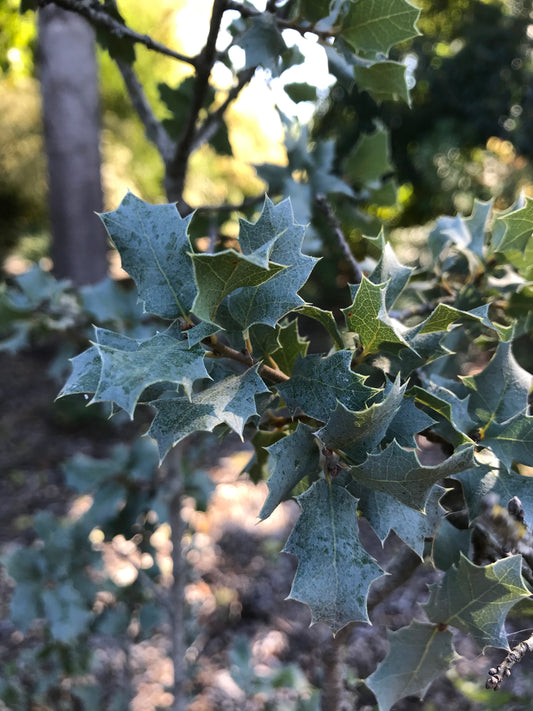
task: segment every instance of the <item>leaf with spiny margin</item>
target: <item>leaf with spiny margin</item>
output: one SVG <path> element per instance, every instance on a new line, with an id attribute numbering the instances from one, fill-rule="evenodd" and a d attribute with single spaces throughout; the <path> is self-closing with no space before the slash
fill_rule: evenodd
<path id="1" fill-rule="evenodd" d="M 440 675 L 448 670 L 455 656 L 452 645 L 452 633 L 448 630 L 441 630 L 436 626 L 414 621 L 408 626 L 395 631 L 386 630 L 390 646 L 388 654 L 375 671 L 364 681 L 376 697 L 380 711 L 389 711 L 396 701 L 410 695 L 424 696 L 431 682 Z"/>
<path id="2" fill-rule="evenodd" d="M 480 257 L 483 257 L 483 248 L 485 244 L 486 236 L 488 228 L 489 220 L 492 210 L 493 204 L 492 200 L 485 202 L 475 199 L 472 214 L 464 220 L 471 237 L 468 248 Z"/>
<path id="3" fill-rule="evenodd" d="M 469 406 L 469 412 L 474 419 L 485 427 L 494 422 L 503 423 L 518 414 L 525 414 L 527 410 L 527 401 L 532 379 L 530 374 L 519 365 L 513 355 L 511 342 L 503 342 L 498 344 L 496 351 L 488 365 L 478 374 L 471 376 L 464 376 L 460 379 L 471 391 Z"/>
<path id="4" fill-rule="evenodd" d="M 358 334 L 365 354 L 377 352 L 381 343 L 393 343 L 408 346 L 403 334 L 405 330 L 401 323 L 388 317 L 385 304 L 388 284 L 374 284 L 363 275 L 351 306 L 343 310 L 349 331 Z"/>
<path id="5" fill-rule="evenodd" d="M 383 572 L 362 546 L 358 538 L 357 500 L 344 488 L 320 479 L 298 498 L 302 511 L 283 551 L 297 556 L 299 563 L 289 597 L 309 605 L 312 615 L 312 623 L 323 622 L 330 626 L 334 633 L 351 621 L 369 621 L 366 605 L 369 586 Z"/>
<path id="6" fill-rule="evenodd" d="M 380 539 L 384 541 L 392 529 L 422 559 L 425 546 L 425 538 L 433 536 L 444 511 L 438 502 L 446 490 L 437 485 L 432 488 L 426 504 L 426 513 L 422 513 L 400 503 L 394 498 L 380 491 L 371 490 L 353 481 L 348 487 L 349 491 L 359 499 L 358 509 L 368 521 Z"/>
<path id="7" fill-rule="evenodd" d="M 87 312 L 100 324 L 112 321 L 121 321 L 127 323 L 138 323 L 142 317 L 142 309 L 137 297 L 136 291 L 132 289 L 126 289 L 121 286 L 113 278 L 106 278 L 96 284 L 86 285 L 80 288 L 83 310 Z"/>
<path id="8" fill-rule="evenodd" d="M 315 433 L 327 447 L 335 451 L 344 453 L 352 463 L 359 464 L 365 460 L 369 451 L 373 450 L 382 440 L 399 409 L 406 389 L 406 383 L 402 387 L 398 378 L 382 402 L 376 403 L 361 411 L 351 411 L 340 402 L 324 427 Z"/>
<path id="9" fill-rule="evenodd" d="M 406 286 L 413 269 L 402 265 L 398 260 L 390 244 L 386 243 L 378 263 L 369 277 L 369 281 L 375 284 L 387 283 L 387 287 L 385 295 L 385 305 L 386 309 L 391 309 L 396 300 Z"/>
<path id="10" fill-rule="evenodd" d="M 344 345 L 343 339 L 336 322 L 331 311 L 323 310 L 315 306 L 308 304 L 306 304 L 299 308 L 297 312 L 322 324 L 331 337 L 337 348 L 342 349 Z"/>
<path id="11" fill-rule="evenodd" d="M 399 409 L 393 418 L 388 428 L 386 435 L 389 440 L 395 439 L 401 446 L 408 447 L 417 447 L 416 443 L 415 434 L 423 431 L 435 423 L 435 420 L 416 406 L 413 398 L 404 396 Z"/>
<path id="12" fill-rule="evenodd" d="M 135 281 L 145 310 L 168 319 L 188 316 L 196 293 L 192 264 L 190 256 L 191 246 L 187 233 L 190 217 L 181 217 L 174 204 L 151 205 L 128 192 L 116 210 L 101 214 L 101 218 L 112 241 L 120 253 L 123 267 Z"/>
<path id="13" fill-rule="evenodd" d="M 312 428 L 300 423 L 293 433 L 267 448 L 270 455 L 269 466 L 270 476 L 267 482 L 269 493 L 259 514 L 261 520 L 266 519 L 282 501 L 286 500 L 294 488 L 305 476 L 314 475 L 319 471 L 319 452 Z"/>
<path id="14" fill-rule="evenodd" d="M 409 90 L 406 80 L 406 65 L 398 62 L 390 61 L 379 61 L 369 64 L 368 66 L 356 64 L 353 68 L 353 72 L 359 91 L 366 91 L 376 102 L 380 102 L 391 99 L 395 100 L 402 99 L 410 106 L 411 105 Z"/>
<path id="15" fill-rule="evenodd" d="M 218 425 L 225 423 L 242 438 L 244 426 L 250 418 L 257 415 L 255 396 L 268 390 L 255 368 L 246 371 L 242 374 L 231 376 L 215 383 L 201 392 L 193 394 L 189 402 L 188 398 L 178 397 L 159 399 L 150 403 L 156 409 L 156 415 L 147 434 L 157 441 L 160 454 L 162 460 L 171 447 L 195 431 L 211 431 Z"/>
<path id="16" fill-rule="evenodd" d="M 461 554 L 459 563 L 448 570 L 440 582 L 430 586 L 430 599 L 423 607 L 429 619 L 435 623 L 451 625 L 470 635 L 483 651 L 488 646 L 509 649 L 505 629 L 505 618 L 510 609 L 522 599 L 531 595 L 525 584 L 521 574 L 521 555 L 512 556 L 485 566 L 477 566 Z"/>
<path id="17" fill-rule="evenodd" d="M 505 230 L 502 235 L 501 229 L 495 232 L 493 239 L 492 246 L 494 251 L 505 252 L 515 250 L 524 252 L 530 242 L 533 231 L 533 199 L 527 197 L 525 201 L 525 206 L 497 219 L 495 223 L 503 223 Z"/>
<path id="18" fill-rule="evenodd" d="M 489 493 L 494 493 L 499 497 L 501 506 L 507 506 L 510 499 L 516 496 L 520 499 L 525 515 L 526 524 L 533 524 L 533 481 L 531 477 L 525 476 L 508 469 L 500 460 L 492 466 L 484 464 L 480 467 L 463 471 L 453 477 L 461 482 L 465 501 L 467 505 L 470 521 L 474 520 L 480 513 L 480 507 L 483 500 Z"/>
<path id="19" fill-rule="evenodd" d="M 325 423 L 329 416 L 335 410 L 338 401 L 351 410 L 362 409 L 370 398 L 379 391 L 364 384 L 366 377 L 354 373 L 350 368 L 353 353 L 348 350 L 343 350 L 326 357 L 314 353 L 296 361 L 290 380 L 275 386 L 292 414 L 298 410 Z"/>
<path id="20" fill-rule="evenodd" d="M 392 46 L 420 34 L 415 25 L 420 13 L 419 9 L 406 0 L 350 0 L 347 12 L 342 22 L 341 33 L 342 37 L 357 51 L 361 50 L 386 54 Z"/>
<path id="21" fill-rule="evenodd" d="M 533 417 L 518 414 L 503 423 L 492 421 L 484 433 L 484 437 L 480 442 L 481 446 L 490 447 L 493 452 L 503 463 L 509 469 L 514 461 L 529 466 L 533 466 Z"/>
<path id="22" fill-rule="evenodd" d="M 287 435 L 286 431 L 279 429 L 275 430 L 257 430 L 251 440 L 254 449 L 254 453 L 244 468 L 243 471 L 248 473 L 251 481 L 256 484 L 267 479 L 269 475 L 268 470 L 268 465 L 270 458 L 267 448 Z"/>
<path id="23" fill-rule="evenodd" d="M 186 393 L 190 393 L 195 380 L 209 378 L 204 362 L 205 351 L 199 345 L 189 349 L 187 340 L 177 340 L 167 331 L 144 341 L 128 339 L 119 347 L 109 346 L 99 342 L 95 344 L 101 359 L 102 367 L 100 380 L 92 402 L 113 401 L 132 417 L 138 400 L 143 390 L 154 383 L 167 382 L 183 386 Z"/>
<path id="24" fill-rule="evenodd" d="M 378 453 L 371 453 L 364 463 L 350 468 L 350 472 L 356 481 L 368 487 L 388 494 L 407 506 L 423 512 L 430 489 L 439 480 L 474 466 L 474 448 L 470 446 L 458 451 L 446 460 L 434 466 L 426 466 L 421 464 L 415 451 L 402 447 L 394 440 L 387 448 Z"/>
<path id="25" fill-rule="evenodd" d="M 454 429 L 460 436 L 460 442 L 465 443 L 473 441 L 470 435 L 476 424 L 470 416 L 468 408 L 469 404 L 469 396 L 461 398 L 453 392 L 444 387 L 430 381 L 425 384 L 425 387 L 414 386 L 410 392 L 417 402 L 444 418 Z"/>
<path id="26" fill-rule="evenodd" d="M 204 321 L 224 326 L 217 317 L 217 312 L 223 300 L 230 294 L 236 290 L 245 287 L 255 287 L 271 279 L 286 266 L 269 262 L 269 256 L 276 238 L 274 237 L 260 249 L 250 255 L 244 255 L 232 249 L 213 254 L 193 254 L 192 258 L 198 290 L 192 309 L 196 316 Z M 243 329 L 251 325 L 252 321 L 242 324 Z"/>
<path id="27" fill-rule="evenodd" d="M 216 334 L 221 328 L 217 325 L 203 321 L 200 322 L 184 333 L 190 348 L 191 347 L 198 344 L 204 339 Z"/>
<path id="28" fill-rule="evenodd" d="M 238 40 L 238 44 L 245 50 L 245 68 L 252 68 L 260 65 L 266 69 L 270 69 L 276 77 L 278 73 L 278 64 L 280 55 L 288 48 L 276 24 L 275 16 L 270 13 L 262 13 L 250 19 L 250 26 Z"/>
<path id="29" fill-rule="evenodd" d="M 363 134 L 353 149 L 348 156 L 345 163 L 345 172 L 351 181 L 362 184 L 378 180 L 385 174 L 390 173 L 392 166 L 390 161 L 389 134 L 382 129 L 378 129 L 372 134 Z"/>
<path id="30" fill-rule="evenodd" d="M 250 258 L 261 251 L 273 239 L 273 245 L 269 256 L 271 263 L 285 265 L 284 269 L 263 283 L 238 289 L 227 298 L 224 305 L 229 313 L 228 321 L 221 321 L 221 325 L 227 327 L 235 323 L 239 326 L 230 330 L 245 329 L 256 322 L 274 326 L 285 315 L 303 305 L 304 301 L 297 293 L 307 281 L 317 259 L 302 253 L 301 249 L 305 231 L 305 227 L 295 222 L 290 200 L 285 200 L 275 205 L 266 197 L 260 217 L 254 224 L 241 219 L 239 241 L 243 255 Z"/>
<path id="31" fill-rule="evenodd" d="M 259 352 L 266 362 L 272 364 L 272 360 L 283 373 L 290 374 L 297 359 L 306 355 L 309 344 L 307 339 L 300 337 L 297 320 L 279 324 L 274 328 L 259 323 L 250 328 L 249 334 L 255 356 Z"/>

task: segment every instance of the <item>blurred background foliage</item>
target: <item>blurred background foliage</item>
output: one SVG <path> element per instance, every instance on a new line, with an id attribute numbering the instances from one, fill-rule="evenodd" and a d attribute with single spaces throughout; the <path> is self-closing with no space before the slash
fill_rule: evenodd
<path id="1" fill-rule="evenodd" d="M 390 131 L 390 185 L 399 188 L 395 196 L 372 193 L 365 208 L 368 215 L 393 227 L 427 223 L 442 213 L 469 212 L 475 199 L 495 198 L 498 209 L 510 205 L 520 190 L 530 192 L 533 139 L 529 130 L 533 116 L 532 27 L 528 0 L 417 0 L 423 11 L 419 23 L 422 35 L 394 49 L 395 58 L 407 63 L 412 89 L 411 108 L 401 101 L 378 104 L 337 73 L 335 88 L 322 103 L 308 136 L 335 139 L 337 168 L 363 134 L 371 134 L 382 126 Z M 19 13 L 19 0 L 4 0 L 0 9 L 0 260 L 14 252 L 34 261 L 48 252 L 46 170 L 42 141 L 35 20 L 33 12 Z M 228 130 L 233 156 L 207 145 L 194 155 L 186 189 L 186 200 L 192 205 L 237 203 L 266 189 L 249 160 L 256 164 L 287 164 L 283 127 L 268 83 L 253 80 L 228 113 Z M 119 73 L 106 51 L 97 50 L 101 76 L 102 168 L 106 209 L 114 209 L 128 188 L 148 201 L 164 202 L 163 167 L 156 149 L 146 140 L 142 127 L 129 102 Z M 158 0 L 152 3 L 130 0 L 120 6 L 127 23 L 187 54 L 198 52 L 208 24 L 211 4 L 208 0 Z M 192 70 L 188 67 L 138 46 L 136 50 L 136 69 L 159 119 L 171 117 L 161 96 L 161 82 L 176 88 Z M 228 79 L 221 65 L 214 79 L 221 88 Z M 344 227 L 353 224 L 353 215 L 339 214 Z"/>

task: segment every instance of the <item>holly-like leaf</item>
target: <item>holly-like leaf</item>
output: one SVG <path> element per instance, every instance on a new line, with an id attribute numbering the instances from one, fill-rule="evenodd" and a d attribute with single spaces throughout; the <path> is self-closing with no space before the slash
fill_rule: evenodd
<path id="1" fill-rule="evenodd" d="M 196 293 L 192 264 L 189 254 L 192 250 L 187 233 L 190 217 L 182 218 L 173 204 L 161 205 L 150 205 L 128 192 L 117 210 L 101 214 L 101 218 L 111 239 L 120 253 L 123 267 L 135 281 L 146 311 L 170 319 L 188 316 Z"/>
<path id="2" fill-rule="evenodd" d="M 525 521 L 528 525 L 533 523 L 533 489 L 531 477 L 521 475 L 510 470 L 500 461 L 493 467 L 486 465 L 473 469 L 468 469 L 452 477 L 460 481 L 468 509 L 471 522 L 480 514 L 480 505 L 487 494 L 492 493 L 498 495 L 501 506 L 506 506 L 510 499 L 516 496 L 520 499 L 525 515 Z"/>
<path id="3" fill-rule="evenodd" d="M 351 468 L 350 472 L 356 481 L 368 487 L 388 494 L 411 508 L 424 512 L 427 498 L 431 487 L 442 478 L 455 474 L 474 465 L 473 450 L 472 445 L 460 450 L 440 464 L 433 466 L 425 466 L 421 464 L 415 451 L 401 447 L 394 440 L 386 449 L 378 453 L 369 455 L 366 461 L 362 464 Z"/>
<path id="4" fill-rule="evenodd" d="M 168 382 L 183 386 L 186 393 L 190 393 L 195 380 L 209 377 L 204 364 L 204 351 L 199 345 L 189 349 L 187 340 L 177 340 L 167 331 L 144 341 L 122 338 L 124 343 L 120 348 L 96 342 L 96 347 L 102 363 L 101 376 L 92 402 L 113 401 L 132 417 L 141 392 L 150 385 L 160 382 Z"/>
<path id="5" fill-rule="evenodd" d="M 329 625 L 334 633 L 351 621 L 369 621 L 366 606 L 368 589 L 372 581 L 381 575 L 382 571 L 362 546 L 358 538 L 357 501 L 347 490 L 320 479 L 298 498 L 302 512 L 283 550 L 298 557 L 299 564 L 289 597 L 308 604 L 312 613 L 312 623 L 323 622 Z"/>
<path id="6" fill-rule="evenodd" d="M 388 711 L 397 700 L 412 695 L 423 696 L 431 683 L 436 677 L 448 670 L 454 658 L 452 643 L 452 633 L 448 630 L 441 630 L 436 626 L 413 621 L 410 625 L 397 631 L 387 631 L 390 648 L 388 653 L 375 672 L 368 677 L 366 684 L 376 696 L 380 711 Z"/>
<path id="7" fill-rule="evenodd" d="M 304 413 L 325 423 L 329 416 L 335 409 L 338 401 L 351 410 L 361 410 L 369 399 L 379 391 L 365 385 L 365 378 L 349 369 L 353 355 L 352 351 L 342 350 L 325 358 L 317 354 L 301 358 L 296 362 L 290 380 L 275 387 L 293 415 L 299 409 Z"/>
<path id="8" fill-rule="evenodd" d="M 97 347 L 93 346 L 71 359 L 72 371 L 66 382 L 57 397 L 59 398 L 67 395 L 76 394 L 86 394 L 96 392 L 100 380 L 101 368 L 101 358 Z"/>
<path id="9" fill-rule="evenodd" d="M 504 423 L 492 421 L 485 431 L 481 444 L 492 449 L 494 453 L 503 463 L 509 469 L 514 461 L 529 466 L 533 466 L 533 417 L 523 415 L 519 413 Z"/>
<path id="10" fill-rule="evenodd" d="M 192 255 L 195 277 L 198 287 L 198 292 L 192 306 L 193 312 L 201 319 L 207 322 L 221 325 L 217 312 L 223 300 L 230 294 L 236 290 L 245 287 L 256 287 L 270 279 L 279 272 L 284 269 L 284 265 L 269 262 L 270 253 L 274 244 L 273 238 L 262 249 L 250 255 L 244 255 L 232 249 L 213 254 L 196 254 Z M 243 329 L 254 323 L 253 316 L 251 321 L 244 323 Z"/>
<path id="11" fill-rule="evenodd" d="M 467 218 L 463 220 L 471 236 L 468 248 L 480 257 L 483 257 L 483 251 L 490 217 L 492 210 L 493 204 L 492 200 L 485 202 L 475 199 L 472 214 Z"/>
<path id="12" fill-rule="evenodd" d="M 419 433 L 434 424 L 435 420 L 420 409 L 415 405 L 415 401 L 409 397 L 404 397 L 402 401 L 399 409 L 393 418 L 388 428 L 386 435 L 389 440 L 395 439 L 397 443 L 404 447 L 416 447 L 415 434 Z"/>
<path id="13" fill-rule="evenodd" d="M 317 321 L 323 325 L 331 337 L 337 348 L 342 349 L 344 345 L 343 339 L 336 322 L 331 311 L 327 311 L 311 305 L 307 304 L 298 309 L 298 313 Z"/>
<path id="14" fill-rule="evenodd" d="M 387 284 L 374 284 L 363 275 L 351 306 L 343 310 L 348 328 L 351 332 L 358 334 L 365 354 L 376 353 L 382 343 L 390 343 L 408 345 L 403 335 L 405 329 L 400 322 L 388 317 L 385 304 L 386 300 Z"/>
<path id="15" fill-rule="evenodd" d="M 462 381 L 472 392 L 469 403 L 469 410 L 473 418 L 485 428 L 492 422 L 503 423 L 518 414 L 525 414 L 527 407 L 527 400 L 532 378 L 530 374 L 519 365 L 513 355 L 511 342 L 502 342 L 498 346 L 494 356 L 484 370 L 473 376 L 463 376 Z"/>
<path id="16" fill-rule="evenodd" d="M 421 11 L 406 0 L 350 0 L 348 10 L 342 22 L 342 37 L 357 51 L 379 52 L 386 55 L 392 46 L 419 34 L 415 24 Z"/>
<path id="17" fill-rule="evenodd" d="M 505 631 L 505 618 L 510 609 L 522 599 L 531 595 L 524 582 L 521 573 L 521 556 L 515 555 L 485 566 L 477 566 L 461 554 L 459 563 L 448 570 L 440 582 L 430 586 L 430 598 L 424 609 L 429 619 L 435 623 L 450 625 L 470 634 L 483 651 L 488 646 L 509 648 Z"/>
<path id="18" fill-rule="evenodd" d="M 417 402 L 446 419 L 460 436 L 459 441 L 464 443 L 472 441 L 470 434 L 475 427 L 475 422 L 471 417 L 469 413 L 469 396 L 461 398 L 455 393 L 443 386 L 437 384 L 433 380 L 426 383 L 424 388 L 417 386 L 413 387 L 410 393 L 414 395 Z"/>
<path id="19" fill-rule="evenodd" d="M 266 69 L 270 69 L 274 75 L 278 75 L 278 64 L 280 56 L 287 48 L 282 36 L 276 24 L 275 17 L 272 13 L 263 13 L 250 19 L 250 26 L 237 42 L 245 50 L 245 68 L 251 68 L 261 65 Z"/>
<path id="20" fill-rule="evenodd" d="M 378 129 L 372 134 L 363 134 L 358 142 L 347 158 L 345 165 L 345 170 L 350 180 L 356 183 L 363 184 L 381 179 L 384 174 L 388 173 L 393 169 L 390 161 L 389 138 L 389 134 L 382 129 Z"/>
<path id="21" fill-rule="evenodd" d="M 317 431 L 317 435 L 324 444 L 330 449 L 344 453 L 351 463 L 359 464 L 365 460 L 369 451 L 373 450 L 382 440 L 399 409 L 405 392 L 406 384 L 401 386 L 398 378 L 382 402 L 373 404 L 364 410 L 354 412 L 345 407 L 342 403 L 338 403 L 337 407 L 328 420 L 326 426 Z"/>
<path id="22" fill-rule="evenodd" d="M 254 369 L 249 369 L 242 374 L 228 377 L 193 395 L 190 401 L 181 397 L 159 399 L 150 403 L 156 409 L 156 416 L 147 434 L 157 441 L 160 454 L 162 460 L 170 448 L 195 431 L 212 431 L 216 426 L 224 423 L 242 437 L 244 426 L 250 417 L 257 415 L 256 395 L 269 390 Z"/>
<path id="23" fill-rule="evenodd" d="M 348 488 L 353 495 L 359 498 L 358 508 L 362 514 L 368 521 L 380 539 L 384 541 L 392 530 L 415 552 L 422 558 L 425 547 L 425 539 L 434 535 L 437 525 L 444 511 L 438 502 L 446 490 L 437 485 L 432 488 L 426 503 L 426 513 L 422 513 L 400 503 L 394 498 L 380 491 L 372 490 L 353 482 Z"/>
<path id="24" fill-rule="evenodd" d="M 240 226 L 239 242 L 244 255 L 250 256 L 263 249 L 270 239 L 275 238 L 270 255 L 271 262 L 287 267 L 273 276 L 269 281 L 260 285 L 240 289 L 227 299 L 226 305 L 231 317 L 243 330 L 254 323 L 261 323 L 273 326 L 285 315 L 304 304 L 303 300 L 297 293 L 306 282 L 317 260 L 302 253 L 301 249 L 305 231 L 305 227 L 295 222 L 290 200 L 285 200 L 275 206 L 267 197 L 261 214 L 255 224 L 242 220 Z"/>
<path id="25" fill-rule="evenodd" d="M 533 199 L 526 197 L 525 202 L 525 206 L 506 215 L 497 219 L 496 223 L 503 223 L 505 229 L 502 235 L 502 230 L 495 230 L 495 234 L 492 245 L 494 251 L 505 252 L 515 250 L 524 252 L 530 243 L 531 237 L 533 233 Z"/>
<path id="26" fill-rule="evenodd" d="M 267 482 L 269 493 L 259 514 L 259 518 L 263 520 L 267 518 L 281 502 L 285 500 L 296 485 L 306 476 L 316 474 L 319 469 L 319 453 L 312 429 L 300 422 L 295 432 L 272 445 L 268 449 L 270 455 L 269 466 L 270 476 Z"/>
<path id="27" fill-rule="evenodd" d="M 368 280 L 375 284 L 379 284 L 387 282 L 387 287 L 385 295 L 385 305 L 386 309 L 391 309 L 394 303 L 408 282 L 413 269 L 402 265 L 398 260 L 390 244 L 387 242 L 376 266 L 370 275 Z"/>
<path id="28" fill-rule="evenodd" d="M 359 90 L 368 92 L 371 97 L 377 102 L 380 102 L 391 99 L 396 100 L 400 99 L 410 105 L 410 95 L 406 80 L 406 65 L 398 62 L 390 61 L 380 61 L 362 65 L 356 64 L 353 68 L 353 73 Z"/>

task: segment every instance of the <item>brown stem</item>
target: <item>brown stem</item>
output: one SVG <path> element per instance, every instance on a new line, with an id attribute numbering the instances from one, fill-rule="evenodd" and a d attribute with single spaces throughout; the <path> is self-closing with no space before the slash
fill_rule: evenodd
<path id="1" fill-rule="evenodd" d="M 340 711 L 342 702 L 344 655 L 349 634 L 350 626 L 346 626 L 334 637 L 331 638 L 329 642 L 325 647 L 322 658 L 323 662 L 323 681 L 321 693 L 320 706 L 321 711 Z"/>
<path id="2" fill-rule="evenodd" d="M 489 669 L 487 682 L 486 683 L 486 688 L 496 691 L 499 689 L 504 678 L 511 676 L 511 670 L 514 665 L 522 660 L 528 652 L 533 652 L 533 633 L 529 638 L 521 642 L 513 648 L 505 658 L 501 664 L 494 668 Z"/>
<path id="3" fill-rule="evenodd" d="M 360 267 L 353 255 L 341 227 L 340 223 L 334 214 L 331 206 L 324 195 L 316 195 L 315 200 L 316 204 L 323 213 L 332 229 L 338 243 L 345 258 L 351 267 L 352 275 L 351 283 L 357 284 L 361 282 L 363 274 Z"/>
<path id="4" fill-rule="evenodd" d="M 196 72 L 193 94 L 188 115 L 173 157 L 166 165 L 167 195 L 170 201 L 177 202 L 179 206 L 182 199 L 189 159 L 192 152 L 196 131 L 196 124 L 199 113 L 204 103 L 209 87 L 209 80 L 212 68 L 216 58 L 216 43 L 223 15 L 226 8 L 226 0 L 214 0 L 208 36 L 204 48 L 198 56 L 195 66 Z"/>
<path id="5" fill-rule="evenodd" d="M 127 63 L 117 59 L 116 63 L 122 76 L 133 106 L 144 126 L 147 137 L 154 143 L 164 161 L 169 160 L 174 150 L 173 143 L 162 125 L 155 116 L 149 103 L 142 85 L 138 79 L 133 67 Z"/>
<path id="6" fill-rule="evenodd" d="M 82 15 L 94 25 L 107 29 L 111 33 L 134 44 L 142 44 L 151 50 L 196 67 L 198 63 L 198 57 L 190 57 L 177 52 L 154 40 L 150 37 L 136 32 L 114 18 L 98 3 L 92 3 L 85 0 L 39 0 L 39 5 L 43 7 L 50 4 L 54 4 L 66 10 Z"/>
<path id="7" fill-rule="evenodd" d="M 249 354 L 238 351 L 220 342 L 213 338 L 203 340 L 202 342 L 214 355 L 221 357 L 226 357 L 239 362 L 249 367 L 253 366 L 255 363 Z M 267 377 L 275 382 L 285 382 L 291 378 L 280 370 L 271 367 L 262 363 L 259 367 L 259 373 Z"/>

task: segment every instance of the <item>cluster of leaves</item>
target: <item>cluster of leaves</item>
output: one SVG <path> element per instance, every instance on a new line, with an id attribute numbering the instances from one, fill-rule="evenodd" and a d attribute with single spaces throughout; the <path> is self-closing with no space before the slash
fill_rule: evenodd
<path id="1" fill-rule="evenodd" d="M 335 632 L 352 620 L 368 621 L 367 597 L 370 584 L 384 573 L 358 539 L 358 517 L 364 516 L 383 542 L 393 529 L 421 559 L 432 559 L 434 549 L 425 543 L 448 533 L 443 486 L 461 482 L 471 521 L 477 515 L 475 490 L 482 476 L 488 491 L 520 493 L 527 520 L 533 520 L 533 500 L 516 465 L 533 466 L 533 419 L 527 414 L 531 376 L 512 355 L 516 334 L 530 334 L 531 290 L 525 278 L 530 267 L 510 264 L 509 257 L 527 251 L 533 226 L 532 201 L 520 202 L 507 214 L 493 214 L 490 203 L 478 203 L 470 218 L 442 218 L 429 236 L 430 266 L 413 269 L 400 264 L 383 235 L 371 242 L 379 257 L 358 285 L 352 285 L 341 326 L 331 313 L 303 302 L 299 294 L 316 261 L 300 252 L 305 229 L 294 221 L 289 200 L 275 205 L 267 198 L 257 222 L 241 221 L 239 247 L 206 254 L 193 251 L 188 235 L 189 218 L 182 218 L 173 205 L 152 206 L 128 193 L 118 209 L 101 216 L 135 283 L 146 310 L 169 322 L 168 329 L 141 340 L 96 327 L 92 346 L 73 359 L 73 371 L 60 395 L 92 394 L 92 402 L 108 402 L 132 416 L 137 407 L 148 403 L 156 414 L 147 434 L 157 441 L 160 458 L 189 435 L 201 430 L 250 436 L 257 448 L 254 476 L 267 472 L 269 493 L 259 517 L 265 520 L 280 503 L 297 491 L 302 513 L 284 549 L 300 560 L 290 596 L 309 604 L 314 622 L 326 622 Z M 463 555 L 465 541 L 449 536 L 446 556 L 434 556 L 445 571 L 424 608 L 424 619 L 390 634 L 390 652 L 367 682 L 385 711 L 401 696 L 423 692 L 435 676 L 446 669 L 454 655 L 450 626 L 469 632 L 480 646 L 507 646 L 503 625 L 508 609 L 531 593 L 521 576 L 519 555 L 479 567 Z M 307 354 L 307 342 L 298 331 L 298 313 L 319 321 L 331 335 L 332 349 L 326 354 Z M 449 457 L 430 467 L 421 461 L 417 437 L 420 432 L 445 444 Z M 475 375 L 463 374 L 466 352 L 485 366 Z"/>

